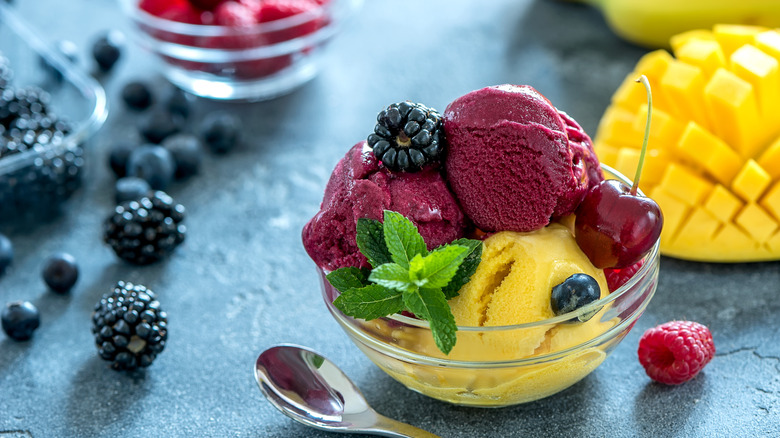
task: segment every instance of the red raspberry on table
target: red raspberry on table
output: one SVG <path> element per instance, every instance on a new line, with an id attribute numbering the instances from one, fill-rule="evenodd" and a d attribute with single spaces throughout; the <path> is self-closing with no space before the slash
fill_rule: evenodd
<path id="1" fill-rule="evenodd" d="M 290 17 L 319 8 L 319 4 L 313 0 L 267 0 L 262 2 L 258 13 L 256 17 L 257 21 L 263 23 L 274 21 Z M 308 35 L 316 31 L 323 26 L 325 20 L 321 17 L 311 17 L 313 18 L 298 25 L 268 33 L 268 38 L 271 43 L 281 42 Z"/>
<path id="2" fill-rule="evenodd" d="M 715 345 L 711 334 L 708 328 L 700 323 L 688 321 L 672 321 L 647 330 L 640 338 L 638 352 L 639 360 L 649 377 L 654 380 L 669 385 L 675 385 L 683 383 L 695 377 L 714 356 L 715 352 Z"/>
<path id="3" fill-rule="evenodd" d="M 619 268 L 608 268 L 604 269 L 604 272 L 610 293 L 613 292 L 623 285 L 632 277 L 636 274 L 643 264 L 643 259 L 634 264 L 621 269 Z"/>

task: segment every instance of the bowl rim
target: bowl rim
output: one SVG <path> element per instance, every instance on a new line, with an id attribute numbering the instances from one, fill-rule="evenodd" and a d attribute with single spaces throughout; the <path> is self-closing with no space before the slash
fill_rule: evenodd
<path id="1" fill-rule="evenodd" d="M 11 8 L 0 2 L 0 24 L 5 24 L 20 37 L 26 40 L 28 45 L 38 54 L 54 66 L 72 86 L 76 88 L 83 98 L 87 100 L 91 110 L 87 116 L 78 120 L 69 120 L 74 126 L 72 132 L 64 137 L 58 147 L 70 148 L 73 144 L 83 144 L 95 133 L 100 129 L 107 118 L 109 110 L 106 92 L 102 85 L 44 42 L 28 23 L 16 14 Z M 33 148 L 17 154 L 3 158 L 0 173 L 12 171 L 28 165 L 30 161 L 41 155 L 41 151 Z"/>
<path id="2" fill-rule="evenodd" d="M 182 35 L 202 37 L 227 36 L 271 32 L 288 29 L 324 16 L 331 18 L 331 22 L 335 18 L 340 18 L 340 14 L 345 14 L 355 9 L 363 0 L 331 0 L 324 4 L 319 5 L 302 13 L 276 20 L 263 23 L 257 23 L 249 26 L 233 27 L 223 25 L 207 24 L 194 24 L 175 21 L 156 16 L 139 8 L 140 0 L 119 0 L 125 13 L 135 21 L 146 26 L 150 26 L 158 30 L 166 31 Z"/>
<path id="3" fill-rule="evenodd" d="M 597 312 L 612 302 L 617 300 L 634 288 L 639 281 L 645 278 L 660 256 L 660 239 L 658 239 L 650 250 L 642 259 L 643 263 L 639 270 L 625 283 L 616 290 L 605 297 L 595 301 L 573 311 L 550 318 L 538 321 L 520 324 L 499 326 L 457 326 L 457 331 L 472 332 L 496 332 L 507 330 L 527 329 L 546 325 L 555 324 L 574 319 L 584 315 Z M 382 317 L 406 325 L 431 330 L 428 321 L 397 314 Z M 613 168 L 602 163 L 601 167 L 605 172 L 614 176 L 617 180 L 630 186 L 632 183 L 629 179 Z M 638 189 L 638 194 L 645 196 L 642 191 Z"/>

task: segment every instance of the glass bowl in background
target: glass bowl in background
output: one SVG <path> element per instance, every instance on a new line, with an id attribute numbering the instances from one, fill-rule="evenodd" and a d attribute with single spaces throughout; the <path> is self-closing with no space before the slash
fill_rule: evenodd
<path id="1" fill-rule="evenodd" d="M 183 90 L 202 97 L 227 100 L 264 100 L 288 93 L 315 77 L 319 69 L 326 44 L 334 37 L 344 23 L 361 4 L 363 0 L 331 0 L 324 5 L 303 13 L 274 21 L 239 27 L 191 24 L 160 18 L 139 8 L 139 0 L 120 0 L 125 14 L 131 19 L 137 41 L 146 49 L 157 55 L 164 64 L 163 72 L 168 80 Z"/>
<path id="2" fill-rule="evenodd" d="M 458 327 L 456 345 L 448 356 L 441 353 L 436 346 L 427 322 L 398 314 L 369 321 L 347 317 L 331 303 L 340 293 L 330 285 L 321 270 L 322 295 L 330 313 L 359 349 L 382 370 L 408 388 L 436 399 L 459 405 L 483 407 L 502 407 L 534 401 L 557 393 L 578 382 L 599 366 L 629 332 L 655 293 L 659 269 L 659 245 L 657 241 L 639 269 L 626 283 L 606 297 L 567 314 L 536 322 L 509 326 L 483 327 Z M 618 179 L 629 184 L 628 179 L 604 165 L 606 177 Z"/>
<path id="3" fill-rule="evenodd" d="M 13 72 L 10 80 L 6 85 L 0 84 L 0 93 L 27 93 L 29 89 L 38 94 L 42 93 L 49 101 L 47 108 L 70 127 L 67 135 L 22 148 L 8 147 L 8 139 L 13 134 L 4 128 L 9 119 L 7 112 L 0 116 L 3 122 L 3 133 L 0 137 L 0 148 L 4 148 L 0 156 L 0 225 L 12 227 L 20 224 L 27 225 L 43 221 L 59 211 L 65 201 L 80 185 L 84 163 L 83 146 L 92 135 L 101 127 L 107 116 L 107 105 L 105 92 L 98 83 L 39 38 L 40 32 L 36 32 L 13 11 L 12 7 L 0 0 L 0 54 L 7 59 L 7 67 Z"/>

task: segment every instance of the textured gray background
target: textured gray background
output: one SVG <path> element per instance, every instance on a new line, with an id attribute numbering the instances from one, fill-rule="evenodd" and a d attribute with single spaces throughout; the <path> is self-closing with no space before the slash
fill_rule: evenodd
<path id="1" fill-rule="evenodd" d="M 658 293 L 634 329 L 601 367 L 573 388 L 548 399 L 516 407 L 490 410 L 450 406 L 406 390 L 364 358 L 330 317 L 321 300 L 316 273 L 300 243 L 300 229 L 318 207 L 327 177 L 340 156 L 372 129 L 376 112 L 390 102 L 411 99 L 442 109 L 455 97 L 483 86 L 502 83 L 530 83 L 593 133 L 614 89 L 644 51 L 622 42 L 610 33 L 599 13 L 584 6 L 542 0 L 473 2 L 368 0 L 353 22 L 334 43 L 321 76 L 293 94 L 268 103 L 226 104 L 199 101 L 193 121 L 209 110 L 223 108 L 241 115 L 248 127 L 245 144 L 226 157 L 208 156 L 200 175 L 169 190 L 188 210 L 189 239 L 167 262 L 140 268 L 121 263 L 100 240 L 100 223 L 112 207 L 113 178 L 105 164 L 109 143 L 132 134 L 139 117 L 124 110 L 118 98 L 121 85 L 131 78 L 146 79 L 164 90 L 157 63 L 138 49 L 127 50 L 114 73 L 102 79 L 113 107 L 108 122 L 90 145 L 86 185 L 68 204 L 68 212 L 53 222 L 12 236 L 18 254 L 14 265 L 0 282 L 0 302 L 28 298 L 41 308 L 43 323 L 32 341 L 18 344 L 0 335 L 0 437 L 23 435 L 6 431 L 28 431 L 33 437 L 90 436 L 247 436 L 252 437 L 331 436 L 299 426 L 276 411 L 262 398 L 250 372 L 257 354 L 274 343 L 289 342 L 313 346 L 346 370 L 379 412 L 447 437 L 508 436 L 780 436 L 780 335 L 779 264 L 711 265 L 663 259 Z M 120 279 L 143 283 L 157 292 L 170 317 L 169 345 L 151 368 L 131 376 L 112 371 L 97 357 L 89 329 L 92 305 Z M 638 339 L 644 329 L 669 320 L 685 318 L 699 321 L 711 327 L 719 353 L 702 374 L 683 386 L 670 388 L 649 382 L 635 356 Z M 112 26 L 128 29 L 115 2 L 108 0 L 16 0 L 16 7 L 50 40 L 69 38 L 82 48 L 82 65 L 97 33 Z M 39 276 L 44 257 L 55 251 L 70 251 L 79 261 L 82 278 L 69 296 L 48 293 Z"/>

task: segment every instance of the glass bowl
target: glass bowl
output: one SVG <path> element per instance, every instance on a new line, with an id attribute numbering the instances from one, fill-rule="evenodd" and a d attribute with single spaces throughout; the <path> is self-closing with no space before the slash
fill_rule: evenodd
<path id="1" fill-rule="evenodd" d="M 436 349 L 428 322 L 398 314 L 369 321 L 347 317 L 331 303 L 340 293 L 327 282 L 324 272 L 320 270 L 323 298 L 331 314 L 359 349 L 382 370 L 408 388 L 430 397 L 454 404 L 481 407 L 502 407 L 534 401 L 557 393 L 573 385 L 597 368 L 628 333 L 655 293 L 659 269 L 659 246 L 658 241 L 643 261 L 643 265 L 624 285 L 605 297 L 572 312 L 537 322 L 508 326 L 482 327 L 458 327 L 456 345 L 448 356 Z M 607 176 L 629 183 L 626 178 L 606 166 L 602 166 Z"/>
<path id="2" fill-rule="evenodd" d="M 290 92 L 315 77 L 319 69 L 326 44 L 334 37 L 345 21 L 360 5 L 363 0 L 331 0 L 318 8 L 283 19 L 241 27 L 191 24 L 160 18 L 139 8 L 139 0 L 120 0 L 125 13 L 131 20 L 135 30 L 134 34 L 140 45 L 158 56 L 164 63 L 163 73 L 168 80 L 183 90 L 202 97 L 226 100 L 265 100 Z"/>
<path id="3" fill-rule="evenodd" d="M 41 33 L 34 30 L 15 13 L 13 8 L 0 0 L 0 55 L 5 58 L 3 62 L 11 72 L 10 81 L 0 80 L 0 93 L 10 93 L 18 98 L 20 89 L 25 93 L 32 90 L 48 99 L 47 110 L 68 123 L 69 130 L 65 136 L 49 135 L 42 125 L 35 128 L 28 126 L 24 130 L 17 124 L 17 133 L 11 132 L 11 119 L 1 114 L 0 135 L 0 224 L 4 228 L 26 226 L 44 221 L 60 210 L 68 199 L 80 186 L 84 163 L 83 147 L 89 138 L 101 127 L 107 116 L 108 109 L 104 89 L 93 79 L 40 38 Z M 26 136 L 31 130 L 48 137 L 46 142 L 36 135 L 34 141 L 20 148 L 19 131 Z M 14 139 L 16 146 L 9 147 L 8 139 Z"/>

